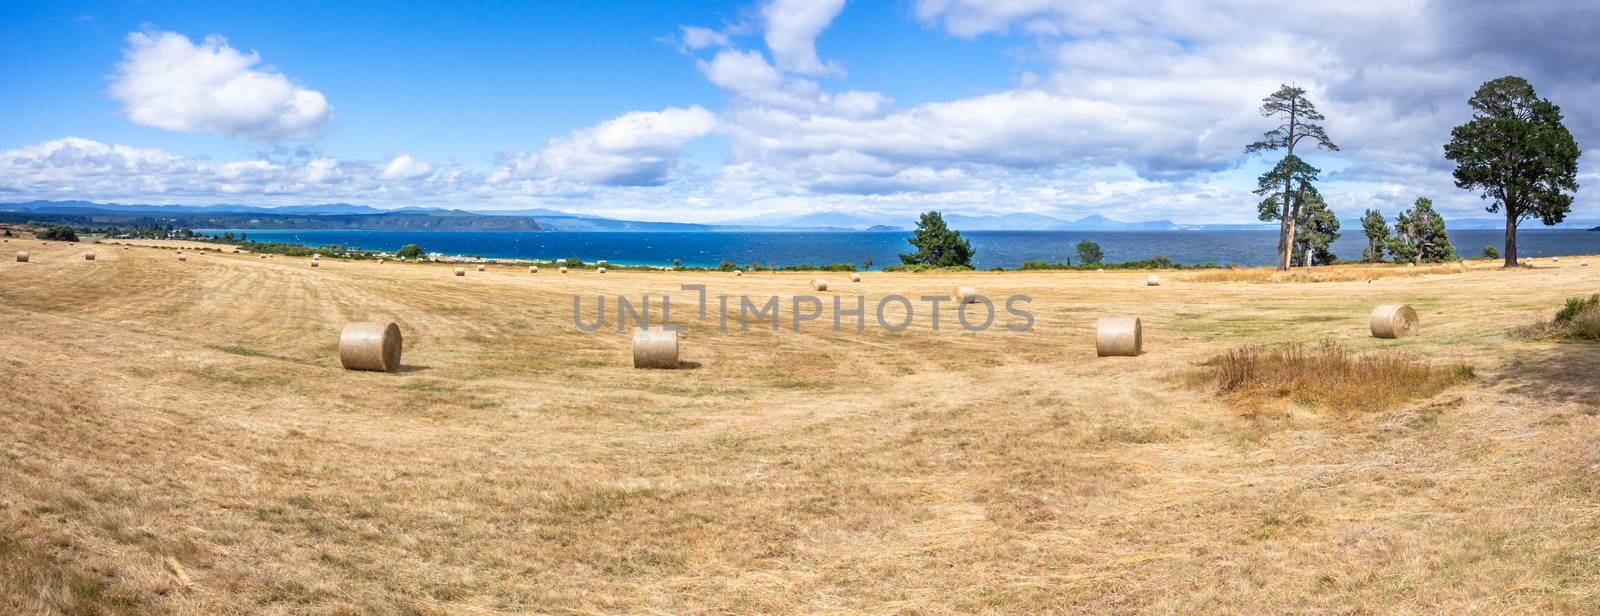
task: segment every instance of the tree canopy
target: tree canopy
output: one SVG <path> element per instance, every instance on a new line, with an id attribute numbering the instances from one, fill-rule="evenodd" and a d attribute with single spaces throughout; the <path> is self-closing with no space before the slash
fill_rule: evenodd
<path id="1" fill-rule="evenodd" d="M 1441 262 L 1454 257 L 1454 249 L 1447 235 L 1444 218 L 1433 209 L 1431 198 L 1418 197 L 1412 208 L 1397 215 L 1394 227 L 1394 234 L 1388 242 L 1388 250 L 1396 261 L 1429 262 Z"/>
<path id="2" fill-rule="evenodd" d="M 1576 179 L 1577 164 L 1581 152 L 1571 133 L 1564 125 L 1560 108 L 1548 100 L 1539 98 L 1530 84 L 1522 77 L 1506 76 L 1484 83 L 1467 103 L 1474 110 L 1472 119 L 1452 130 L 1450 143 L 1444 146 L 1445 157 L 1457 164 L 1453 174 L 1457 188 L 1479 191 L 1482 198 L 1491 202 L 1485 207 L 1489 213 L 1502 213 L 1506 216 L 1505 265 L 1511 267 L 1517 264 L 1516 231 L 1519 222 L 1534 217 L 1547 225 L 1560 223 L 1569 211 L 1578 185 Z"/>
<path id="3" fill-rule="evenodd" d="M 1314 187 L 1309 187 L 1298 198 L 1303 202 L 1299 209 L 1300 219 L 1297 223 L 1298 231 L 1295 236 L 1294 250 L 1292 255 L 1293 265 L 1305 266 L 1305 254 L 1311 251 L 1312 265 L 1327 265 L 1337 261 L 1337 257 L 1331 250 L 1331 246 L 1340 236 L 1340 222 Z"/>
<path id="4" fill-rule="evenodd" d="M 1374 263 L 1382 261 L 1384 257 L 1385 245 L 1390 233 L 1387 221 L 1381 212 L 1375 209 L 1367 209 L 1362 218 L 1363 232 L 1368 241 L 1368 246 L 1363 252 L 1363 260 L 1369 263 Z"/>
<path id="5" fill-rule="evenodd" d="M 1103 252 L 1100 246 L 1095 242 L 1086 239 L 1080 241 L 1076 246 L 1076 252 L 1081 264 L 1087 265 L 1092 264 L 1098 264 L 1102 262 L 1104 258 Z"/>
<path id="6" fill-rule="evenodd" d="M 425 255 L 424 250 L 418 245 L 413 243 L 404 245 L 395 253 L 397 257 L 413 259 L 420 258 Z"/>
<path id="7" fill-rule="evenodd" d="M 969 242 L 956 231 L 949 228 L 940 213 L 936 211 L 922 213 L 913 236 L 907 240 L 916 250 L 911 253 L 899 255 L 905 265 L 927 265 L 937 267 L 971 267 L 971 260 L 974 252 Z"/>

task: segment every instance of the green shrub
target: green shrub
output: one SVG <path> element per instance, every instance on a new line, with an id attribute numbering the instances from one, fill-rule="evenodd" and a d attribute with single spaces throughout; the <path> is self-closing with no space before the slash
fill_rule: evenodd
<path id="1" fill-rule="evenodd" d="M 719 263 L 718 269 L 722 271 L 732 271 L 737 269 L 737 265 L 733 262 L 724 260 Z"/>
<path id="2" fill-rule="evenodd" d="M 1482 253 L 1483 257 L 1487 259 L 1497 259 L 1501 257 L 1499 249 L 1494 246 L 1490 245 L 1484 247 Z"/>
<path id="3" fill-rule="evenodd" d="M 1587 298 L 1577 297 L 1567 299 L 1566 304 L 1556 315 L 1554 322 L 1558 324 L 1569 324 L 1582 314 L 1592 310 L 1600 303 L 1600 294 L 1594 294 Z"/>
<path id="4" fill-rule="evenodd" d="M 50 225 L 37 234 L 38 239 L 44 240 L 77 242 L 79 239 L 75 232 L 69 227 L 62 225 Z"/>

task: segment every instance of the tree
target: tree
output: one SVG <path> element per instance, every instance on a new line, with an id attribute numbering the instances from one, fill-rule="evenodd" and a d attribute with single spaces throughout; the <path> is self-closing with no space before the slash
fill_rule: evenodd
<path id="1" fill-rule="evenodd" d="M 1537 218 L 1547 226 L 1562 222 L 1569 211 L 1578 185 L 1576 181 L 1577 162 L 1581 153 L 1573 136 L 1563 123 L 1560 108 L 1548 100 L 1538 98 L 1532 86 L 1521 77 L 1507 76 L 1484 83 L 1468 102 L 1474 113 L 1470 121 L 1453 129 L 1450 143 L 1444 146 L 1445 156 L 1457 164 L 1453 174 L 1457 188 L 1479 190 L 1481 198 L 1491 201 L 1486 210 L 1491 213 L 1504 213 L 1506 219 L 1504 267 L 1515 267 L 1517 263 L 1516 234 L 1519 223 L 1527 218 Z"/>
<path id="2" fill-rule="evenodd" d="M 1448 238 L 1443 218 L 1433 209 L 1431 199 L 1419 196 L 1412 209 L 1398 213 L 1394 229 L 1394 236 L 1390 238 L 1388 248 L 1396 261 L 1427 262 L 1441 262 L 1454 256 L 1454 249 Z"/>
<path id="3" fill-rule="evenodd" d="M 673 258 L 673 264 L 675 268 L 682 268 L 682 258 Z"/>
<path id="4" fill-rule="evenodd" d="M 1246 146 L 1246 153 L 1285 150 L 1285 157 L 1276 170 L 1281 172 L 1282 191 L 1277 213 L 1271 218 L 1262 220 L 1280 220 L 1278 268 L 1288 269 L 1299 215 L 1294 189 L 1296 182 L 1293 172 L 1295 165 L 1288 162 L 1295 158 L 1295 150 L 1302 140 L 1310 138 L 1314 145 L 1332 151 L 1339 150 L 1318 123 L 1325 118 L 1306 97 L 1305 89 L 1283 84 L 1279 90 L 1264 99 L 1260 112 L 1263 117 L 1279 119 L 1281 125 L 1263 134 L 1262 139 Z"/>
<path id="5" fill-rule="evenodd" d="M 863 267 L 866 270 L 870 270 L 875 262 L 870 256 L 862 261 Z"/>
<path id="6" fill-rule="evenodd" d="M 1100 246 L 1095 242 L 1086 239 L 1079 242 L 1076 246 L 1076 252 L 1081 264 L 1097 264 L 1102 262 L 1104 255 Z"/>
<path id="7" fill-rule="evenodd" d="M 1310 251 L 1313 265 L 1328 265 L 1337 261 L 1337 256 L 1331 252 L 1330 247 L 1340 236 L 1340 222 L 1314 187 L 1309 187 L 1297 198 L 1302 204 L 1299 208 L 1301 219 L 1296 223 L 1299 231 L 1294 237 L 1294 249 L 1292 257 L 1294 265 L 1305 266 L 1305 254 Z"/>
<path id="8" fill-rule="evenodd" d="M 1496 259 L 1500 257 L 1500 251 L 1495 246 L 1489 245 L 1490 246 L 1485 246 L 1482 252 L 1483 257 L 1487 259 Z"/>
<path id="9" fill-rule="evenodd" d="M 1363 254 L 1364 261 L 1371 263 L 1381 262 L 1384 256 L 1385 244 L 1390 234 L 1390 230 L 1386 220 L 1380 211 L 1373 209 L 1366 210 L 1362 219 L 1363 231 L 1368 241 L 1368 245 Z"/>
<path id="10" fill-rule="evenodd" d="M 929 265 L 937 267 L 971 267 L 971 259 L 974 252 L 969 242 L 961 236 L 959 232 L 949 228 L 938 211 L 930 211 L 921 215 L 913 237 L 907 240 L 916 250 L 912 253 L 899 255 L 903 263 L 909 265 Z"/>
<path id="11" fill-rule="evenodd" d="M 1311 166 L 1297 156 L 1289 155 L 1258 178 L 1258 188 L 1252 192 L 1264 198 L 1258 205 L 1259 219 L 1265 221 L 1280 220 L 1280 233 L 1284 229 L 1283 224 L 1285 212 L 1293 211 L 1298 218 L 1301 196 L 1308 191 L 1316 192 L 1312 185 L 1319 177 L 1320 170 Z M 1294 232 L 1290 231 L 1287 235 L 1280 235 L 1280 240 L 1288 239 L 1290 243 L 1288 252 L 1293 253 Z M 1280 246 L 1280 255 L 1286 259 L 1281 265 L 1292 263 L 1292 254 L 1284 254 L 1285 248 Z M 1284 193 L 1284 186 L 1290 187 L 1292 192 Z M 1300 220 L 1295 219 L 1292 226 L 1297 227 Z M 1283 184 L 1284 178 L 1289 178 L 1290 184 Z M 1295 203 L 1293 207 L 1285 206 L 1290 202 Z"/>
<path id="12" fill-rule="evenodd" d="M 35 235 L 39 240 L 77 242 L 80 240 L 72 228 L 62 225 L 50 225 Z"/>
<path id="13" fill-rule="evenodd" d="M 419 245 L 413 243 L 404 245 L 396 252 L 396 256 L 400 258 L 418 259 L 424 256 L 425 252 Z"/>

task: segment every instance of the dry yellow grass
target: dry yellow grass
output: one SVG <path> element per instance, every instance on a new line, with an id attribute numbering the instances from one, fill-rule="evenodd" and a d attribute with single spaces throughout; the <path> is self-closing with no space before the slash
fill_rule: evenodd
<path id="1" fill-rule="evenodd" d="M 948 303 L 942 331 L 831 333 L 831 313 L 804 328 L 717 333 L 714 324 L 692 322 L 683 340 L 684 371 L 633 370 L 630 332 L 578 333 L 571 324 L 571 294 L 671 294 L 677 321 L 694 312 L 680 283 L 706 283 L 711 294 L 794 294 L 810 276 L 616 271 L 605 276 L 531 277 L 509 267 L 458 280 L 443 266 L 357 262 L 314 271 L 299 259 L 217 255 L 182 263 L 156 248 L 109 251 L 95 264 L 80 259 L 81 247 L 51 242 L 32 264 L 0 263 L 0 612 L 243 614 L 794 613 L 1172 613 L 1594 612 L 1600 609 L 1600 404 L 1594 388 L 1600 345 L 1527 341 L 1507 335 L 1513 327 L 1548 318 L 1565 298 L 1600 287 L 1600 269 L 1573 267 L 1270 285 L 1226 281 L 1146 291 L 1142 272 L 875 274 L 847 293 L 937 295 L 964 284 L 996 297 L 1025 291 L 1038 320 L 1034 333 L 961 333 Z M 1186 387 L 1177 376 L 1228 347 L 1321 340 L 1475 367 L 1480 379 L 1382 413 L 1346 414 L 1296 406 L 1270 418 L 1240 416 L 1213 392 Z M 405 368 L 395 374 L 342 371 L 335 345 L 347 321 L 395 319 L 406 335 Z M 1098 316 L 1142 316 L 1148 352 L 1138 357 L 1095 359 L 1092 325 Z M 1422 337 L 1372 340 L 1365 324 L 1372 305 L 1407 302 L 1424 314 Z"/>
<path id="2" fill-rule="evenodd" d="M 239 252 L 235 246 L 215 243 L 181 240 L 131 239 L 103 239 L 96 243 L 126 246 L 159 247 L 192 250 L 217 251 L 232 253 Z"/>
<path id="3" fill-rule="evenodd" d="M 1247 413 L 1256 413 L 1282 403 L 1296 403 L 1333 413 L 1366 413 L 1390 410 L 1413 400 L 1436 395 L 1451 386 L 1474 378 L 1474 369 L 1466 364 L 1436 364 L 1394 351 L 1353 353 L 1343 344 L 1326 342 L 1318 344 L 1293 344 L 1276 347 L 1245 346 L 1229 350 L 1206 361 L 1194 375 L 1197 384 L 1211 387 L 1218 393 L 1227 395 Z"/>

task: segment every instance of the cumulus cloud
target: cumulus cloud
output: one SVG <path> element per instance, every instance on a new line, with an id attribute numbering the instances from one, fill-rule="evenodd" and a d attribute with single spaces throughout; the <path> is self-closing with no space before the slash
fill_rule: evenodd
<path id="1" fill-rule="evenodd" d="M 414 158 L 408 154 L 402 154 L 391 159 L 384 167 L 379 177 L 388 180 L 412 180 L 427 177 L 433 173 L 434 167 L 429 163 Z"/>
<path id="2" fill-rule="evenodd" d="M 710 133 L 716 126 L 716 118 L 701 106 L 671 108 L 654 112 L 632 112 L 594 126 L 579 130 L 566 137 L 553 139 L 539 151 L 505 157 L 489 179 L 495 182 L 544 178 L 610 186 L 659 186 L 670 179 L 682 149 L 687 143 Z"/>
<path id="3" fill-rule="evenodd" d="M 815 48 L 815 39 L 832 21 L 844 7 L 844 0 L 770 0 L 760 9 L 765 27 L 764 39 L 768 48 L 773 54 L 779 67 L 786 71 L 811 75 L 843 75 L 843 70 L 834 63 L 820 61 Z"/>
<path id="4" fill-rule="evenodd" d="M 299 86 L 269 67 L 253 68 L 262 60 L 257 52 L 244 53 L 229 46 L 224 38 L 212 34 L 198 45 L 182 34 L 171 32 L 138 32 L 127 35 L 128 45 L 111 81 L 110 96 L 122 105 L 122 112 L 135 123 L 180 132 L 208 132 L 231 137 L 240 136 L 256 140 L 307 139 L 322 135 L 333 122 L 334 111 L 320 92 Z"/>

